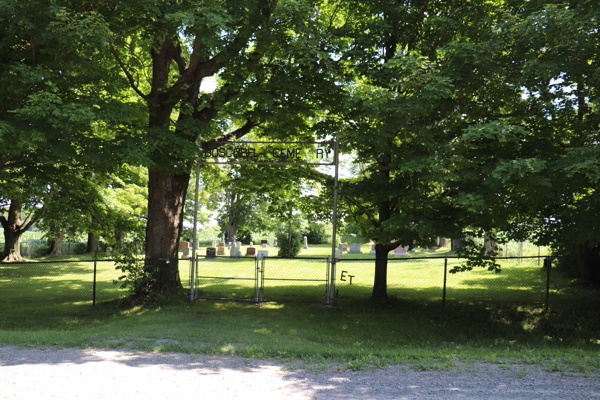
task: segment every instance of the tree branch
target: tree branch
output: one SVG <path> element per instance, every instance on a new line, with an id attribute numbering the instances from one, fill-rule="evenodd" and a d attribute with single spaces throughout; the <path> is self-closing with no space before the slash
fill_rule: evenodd
<path id="1" fill-rule="evenodd" d="M 125 74 L 133 90 L 141 97 L 145 100 L 147 100 L 149 96 L 143 93 L 137 86 L 133 77 L 121 59 L 114 47 L 110 44 L 110 50 L 121 69 Z"/>

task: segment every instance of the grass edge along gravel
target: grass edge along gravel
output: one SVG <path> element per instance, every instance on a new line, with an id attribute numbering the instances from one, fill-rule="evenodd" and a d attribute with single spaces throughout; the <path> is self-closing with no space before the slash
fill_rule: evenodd
<path id="1" fill-rule="evenodd" d="M 135 307 L 114 301 L 101 303 L 96 307 L 91 307 L 91 301 L 75 301 L 66 294 L 66 286 L 61 282 L 63 291 L 55 295 L 33 286 L 23 291 L 22 298 L 10 304 L 0 305 L 0 345 L 110 348 L 210 354 L 230 354 L 258 358 L 274 357 L 290 361 L 299 360 L 319 368 L 330 363 L 337 363 L 347 369 L 366 369 L 401 363 L 419 370 L 451 370 L 461 365 L 469 365 L 478 360 L 500 364 L 535 365 L 548 371 L 590 374 L 599 372 L 600 331 L 594 321 L 598 320 L 596 293 L 578 294 L 570 301 L 557 302 L 546 315 L 539 306 L 515 307 L 506 302 L 487 304 L 459 301 L 451 302 L 442 314 L 439 301 L 416 302 L 403 298 L 376 305 L 365 299 L 354 301 L 341 300 L 338 307 L 328 309 L 318 304 L 270 303 L 259 305 L 226 301 L 186 303 L 181 299 L 158 307 Z M 60 281 L 63 267 L 51 269 L 53 276 L 27 276 L 26 282 L 41 282 L 45 285 Z M 68 284 L 70 289 L 82 290 L 81 270 L 69 271 L 74 274 Z M 31 303 L 37 295 L 39 300 L 54 297 L 48 304 Z M 571 296 L 568 290 L 556 290 L 556 296 Z"/>
<path id="2" fill-rule="evenodd" d="M 406 317 L 411 325 L 429 325 L 423 328 L 441 327 L 437 332 L 422 338 L 402 340 L 373 340 L 373 329 L 366 329 L 366 334 L 358 327 L 343 329 L 346 322 L 369 323 L 367 314 L 375 313 L 371 307 L 360 308 L 340 306 L 334 309 L 327 309 L 320 305 L 300 305 L 264 304 L 260 306 L 230 302 L 201 302 L 191 305 L 183 303 L 153 308 L 105 305 L 104 316 L 88 326 L 64 330 L 43 329 L 39 330 L 0 330 L 0 346 L 10 345 L 35 348 L 58 347 L 121 349 L 213 355 L 234 355 L 253 358 L 276 358 L 287 363 L 290 368 L 309 368 L 318 372 L 333 365 L 342 370 L 360 370 L 384 367 L 391 364 L 400 364 L 416 370 L 456 370 L 467 371 L 479 362 L 498 364 L 515 371 L 516 375 L 530 372 L 532 366 L 544 371 L 583 376 L 597 376 L 600 372 L 599 346 L 580 344 L 569 346 L 558 342 L 525 343 L 520 339 L 508 340 L 476 336 L 464 342 L 446 340 L 461 336 L 456 331 L 459 324 L 449 324 L 431 314 L 422 318 Z M 382 329 L 381 322 L 390 316 L 388 311 L 374 321 L 375 329 Z M 306 323 L 306 316 L 318 325 L 326 325 L 323 330 Z M 323 333 L 336 327 L 341 328 L 329 336 Z M 268 316 L 274 312 L 280 313 L 284 309 L 289 315 Z M 410 329 L 396 334 L 408 336 Z M 390 327 L 386 334 L 394 332 Z"/>

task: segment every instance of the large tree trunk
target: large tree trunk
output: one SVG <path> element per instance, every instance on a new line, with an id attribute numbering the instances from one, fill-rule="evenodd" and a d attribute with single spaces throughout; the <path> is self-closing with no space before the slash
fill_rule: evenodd
<path id="1" fill-rule="evenodd" d="M 88 253 L 93 253 L 97 252 L 98 246 L 98 240 L 96 235 L 92 232 L 88 232 L 87 246 L 86 251 Z"/>
<path id="2" fill-rule="evenodd" d="M 581 270 L 581 278 L 587 283 L 596 284 L 600 284 L 600 246 L 596 245 L 592 245 L 588 242 L 585 243 L 579 246 L 579 262 Z"/>
<path id="3" fill-rule="evenodd" d="M 42 215 L 42 211 L 41 208 L 29 222 L 21 220 L 22 201 L 12 199 L 8 212 L 8 219 L 3 216 L 5 215 L 0 215 L 0 222 L 4 230 L 5 245 L 2 257 L 3 261 L 19 261 L 23 259 L 20 252 L 20 241 L 21 235 L 31 227 Z"/>
<path id="4" fill-rule="evenodd" d="M 63 238 L 64 236 L 62 232 L 54 232 L 53 238 L 50 251 L 49 250 L 49 255 L 62 256 L 63 254 L 62 250 Z"/>
<path id="5" fill-rule="evenodd" d="M 148 220 L 146 233 L 147 237 L 146 262 L 147 272 L 151 273 L 158 286 L 158 291 L 170 293 L 178 291 L 181 287 L 178 265 L 178 251 L 180 234 L 182 229 L 185 198 L 188 186 L 190 173 L 178 174 L 169 174 L 161 171 L 149 170 L 148 200 Z"/>
<path id="6" fill-rule="evenodd" d="M 20 251 L 20 238 L 23 232 L 16 230 L 4 228 L 4 244 L 3 261 L 19 261 L 23 260 Z"/>
<path id="7" fill-rule="evenodd" d="M 387 298 L 387 278 L 388 256 L 389 251 L 388 246 L 381 244 L 376 244 L 375 247 L 376 252 L 374 285 L 373 287 L 372 298 L 378 300 Z"/>

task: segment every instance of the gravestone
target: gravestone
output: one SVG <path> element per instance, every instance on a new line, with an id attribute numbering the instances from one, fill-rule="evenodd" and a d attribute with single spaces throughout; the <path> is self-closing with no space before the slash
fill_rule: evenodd
<path id="1" fill-rule="evenodd" d="M 351 248 L 349 252 L 350 253 L 356 254 L 361 253 L 361 245 L 358 243 L 352 243 L 351 246 Z"/>
<path id="2" fill-rule="evenodd" d="M 225 243 L 223 242 L 219 242 L 218 246 L 216 247 L 224 247 L 225 245 Z"/>
<path id="3" fill-rule="evenodd" d="M 179 244 L 179 250 L 183 250 L 185 248 L 189 247 L 189 242 L 184 241 L 180 241 Z"/>
<path id="4" fill-rule="evenodd" d="M 232 241 L 228 242 L 228 247 L 231 247 L 232 246 L 232 242 L 230 242 Z"/>
<path id="5" fill-rule="evenodd" d="M 217 255 L 225 255 L 225 247 L 223 246 L 219 246 L 217 249 Z"/>
<path id="6" fill-rule="evenodd" d="M 206 258 L 214 258 L 216 255 L 216 248 L 214 247 L 210 247 L 206 249 Z"/>
<path id="7" fill-rule="evenodd" d="M 241 251 L 236 247 L 232 247 L 230 252 L 230 256 L 233 257 L 238 258 L 236 257 L 241 257 Z"/>
<path id="8" fill-rule="evenodd" d="M 304 249 L 308 249 L 308 247 L 307 236 L 304 236 Z"/>
<path id="9" fill-rule="evenodd" d="M 259 250 L 257 255 L 257 259 L 263 259 L 268 257 L 268 251 L 266 250 Z"/>
<path id="10" fill-rule="evenodd" d="M 275 242 L 275 238 L 273 237 L 269 237 L 267 240 L 267 244 L 270 246 L 274 246 Z"/>
<path id="11" fill-rule="evenodd" d="M 240 241 L 236 241 L 235 244 L 235 246 L 239 251 L 241 248 L 242 243 Z"/>
<path id="12" fill-rule="evenodd" d="M 251 247 L 253 247 L 253 242 L 250 242 L 249 245 Z"/>
<path id="13" fill-rule="evenodd" d="M 376 254 L 375 244 L 372 244 L 372 247 L 370 252 L 368 253 L 371 254 Z"/>
<path id="14" fill-rule="evenodd" d="M 268 247 L 268 244 L 266 243 L 261 243 L 261 247 Z"/>
<path id="15" fill-rule="evenodd" d="M 213 240 L 211 246 L 212 248 L 216 248 L 217 246 L 217 242 Z"/>
<path id="16" fill-rule="evenodd" d="M 343 253 L 341 250 L 336 248 L 335 251 L 335 258 L 339 260 L 342 257 Z"/>
<path id="17" fill-rule="evenodd" d="M 249 256 L 256 255 L 256 249 L 253 247 L 248 247 L 246 250 L 246 256 Z"/>
<path id="18" fill-rule="evenodd" d="M 348 250 L 348 243 L 344 243 L 342 244 L 343 246 L 342 250 L 347 252 Z"/>
<path id="19" fill-rule="evenodd" d="M 432 247 L 427 251 L 430 252 L 436 252 L 437 250 L 437 248 L 436 247 Z"/>
<path id="20" fill-rule="evenodd" d="M 183 257 L 186 258 L 190 256 L 190 249 L 189 247 L 185 247 L 184 249 L 183 247 Z"/>
<path id="21" fill-rule="evenodd" d="M 395 250 L 394 254 L 392 255 L 399 256 L 405 256 L 407 255 L 406 251 L 407 247 L 406 248 L 403 246 L 398 246 Z"/>

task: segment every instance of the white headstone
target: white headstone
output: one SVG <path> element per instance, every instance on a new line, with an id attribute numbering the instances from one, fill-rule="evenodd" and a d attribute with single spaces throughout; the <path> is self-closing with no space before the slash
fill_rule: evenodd
<path id="1" fill-rule="evenodd" d="M 241 257 L 241 252 L 238 248 L 234 247 L 232 247 L 230 252 L 230 256 L 233 257 Z"/>
<path id="2" fill-rule="evenodd" d="M 189 247 L 185 247 L 183 250 L 183 255 L 184 259 L 185 257 L 189 257 L 190 255 L 190 249 Z"/>
<path id="3" fill-rule="evenodd" d="M 240 241 L 236 241 L 238 242 L 235 242 L 235 246 L 239 251 L 241 248 L 242 243 Z"/>
<path id="4" fill-rule="evenodd" d="M 304 236 L 304 249 L 308 249 L 308 247 L 307 236 Z"/>
<path id="5" fill-rule="evenodd" d="M 261 243 L 261 247 L 268 247 L 268 244 L 266 243 Z"/>
<path id="6" fill-rule="evenodd" d="M 249 247 L 253 247 L 253 242 L 250 242 L 249 245 Z"/>
<path id="7" fill-rule="evenodd" d="M 340 259 L 343 255 L 343 251 L 339 249 L 335 249 L 335 257 L 336 259 Z"/>
<path id="8" fill-rule="evenodd" d="M 213 240 L 212 243 L 211 247 L 216 248 L 217 246 L 217 242 Z"/>
<path id="9" fill-rule="evenodd" d="M 257 256 L 258 259 L 263 259 L 268 257 L 268 251 L 266 250 L 259 250 Z"/>

